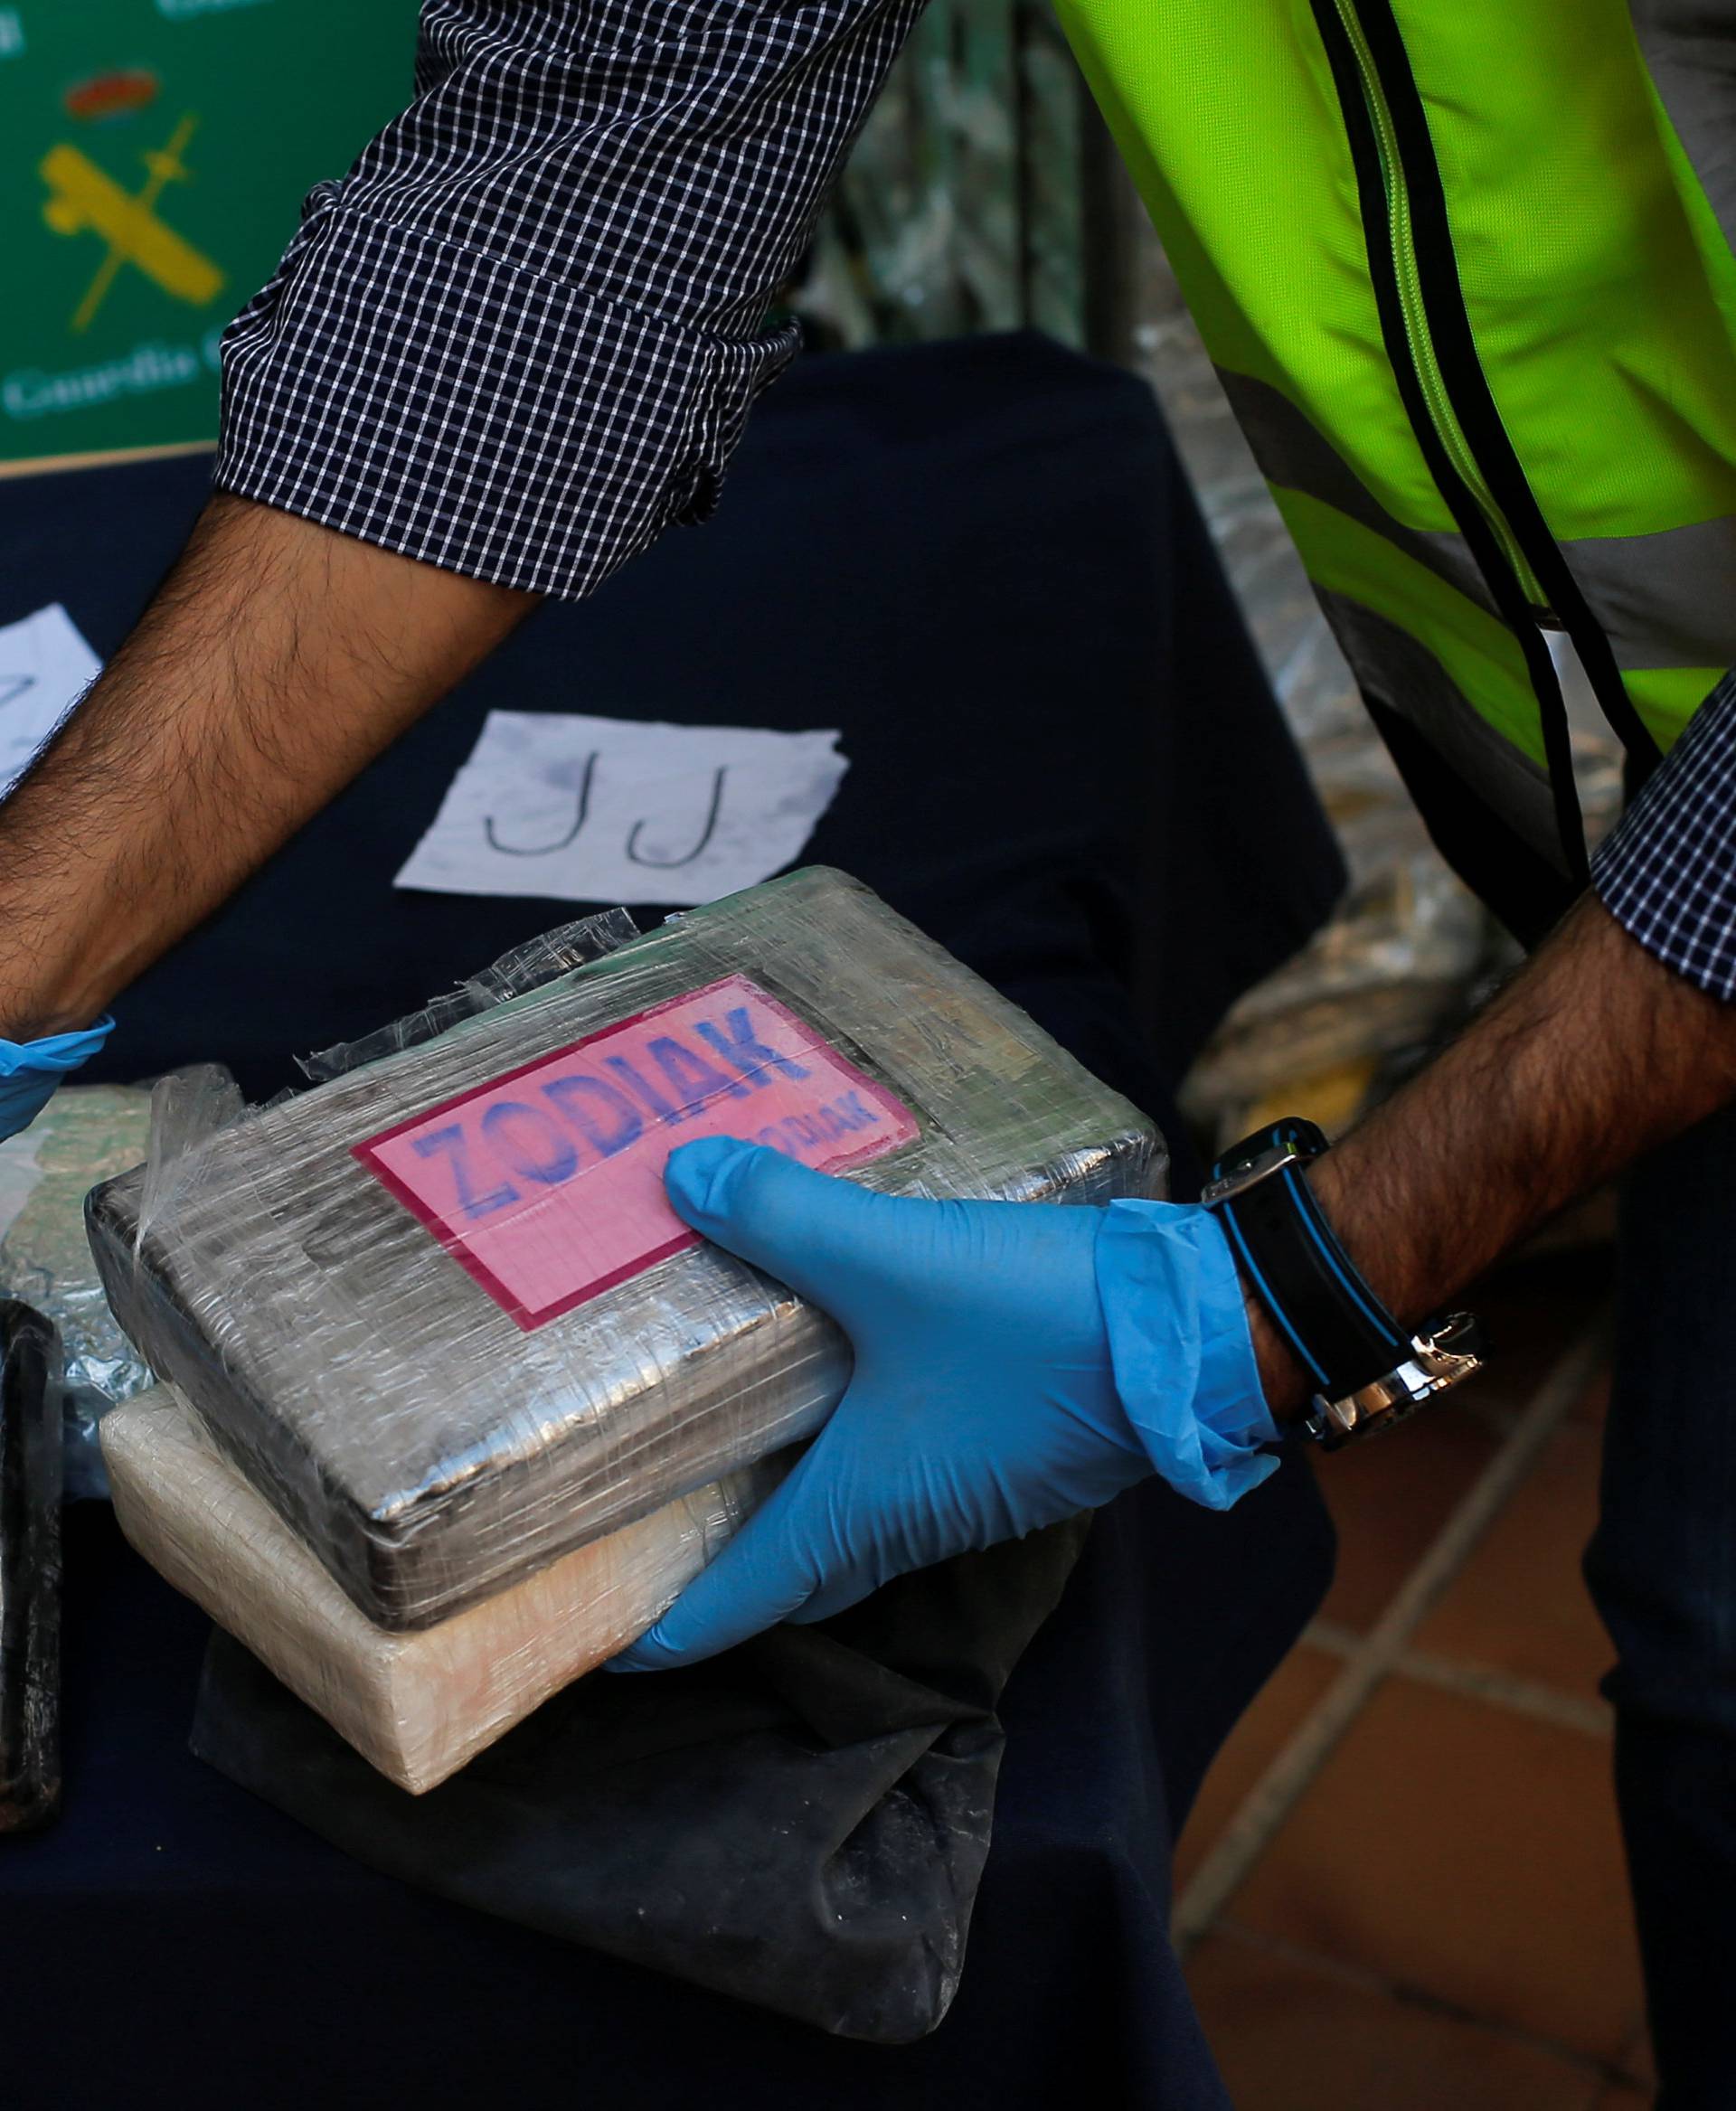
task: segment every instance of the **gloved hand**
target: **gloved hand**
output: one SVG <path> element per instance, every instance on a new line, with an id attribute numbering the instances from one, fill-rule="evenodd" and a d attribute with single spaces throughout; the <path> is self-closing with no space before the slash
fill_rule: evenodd
<path id="1" fill-rule="evenodd" d="M 107 1014 L 90 1027 L 21 1043 L 0 1039 L 0 1141 L 22 1131 L 34 1119 L 64 1076 L 95 1054 L 103 1046 L 115 1023 Z"/>
<path id="2" fill-rule="evenodd" d="M 1277 1436 L 1260 1390 L 1239 1278 L 1217 1221 L 1201 1208 L 1131 1201 L 1103 1208 L 896 1199 L 808 1170 L 767 1148 L 708 1137 L 671 1154 L 666 1191 L 684 1220 L 828 1311 L 851 1338 L 856 1364 L 844 1399 L 781 1486 L 645 1636 L 612 1661 L 617 1670 L 656 1669 L 704 1658 L 782 1620 L 817 1621 L 846 1608 L 892 1577 L 1099 1506 L 1155 1469 L 1195 1500 L 1223 1508 L 1276 1466 L 1261 1448 Z"/>

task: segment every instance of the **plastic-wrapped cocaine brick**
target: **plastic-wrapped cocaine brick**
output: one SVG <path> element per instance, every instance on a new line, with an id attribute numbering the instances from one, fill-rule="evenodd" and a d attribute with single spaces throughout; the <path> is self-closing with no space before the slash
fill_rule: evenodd
<path id="1" fill-rule="evenodd" d="M 1088 1072 L 1014 1006 L 845 874 L 809 868 L 701 908 L 599 955 L 580 930 L 555 933 L 477 979 L 482 1008 L 438 1008 L 376 1037 L 310 1090 L 247 1111 L 194 1079 L 165 1085 L 149 1164 L 98 1187 L 87 1204 L 94 1254 L 119 1324 L 369 1623 L 396 1634 L 429 1629 L 535 1577 L 557 1560 L 814 1433 L 843 1392 L 850 1359 L 841 1333 L 811 1305 L 690 1230 L 667 1204 L 662 1168 L 675 1143 L 705 1134 L 737 1134 L 888 1193 L 1089 1203 L 1162 1192 L 1166 1154 L 1150 1118 Z M 524 985 L 514 970 L 548 956 L 564 964 Z"/>
<path id="2" fill-rule="evenodd" d="M 0 1300 L 0 1833 L 27 1829 L 53 1815 L 60 1795 L 60 1653 L 61 1450 L 60 1403 L 52 1381 L 56 1349 L 52 1327 L 30 1306 Z"/>

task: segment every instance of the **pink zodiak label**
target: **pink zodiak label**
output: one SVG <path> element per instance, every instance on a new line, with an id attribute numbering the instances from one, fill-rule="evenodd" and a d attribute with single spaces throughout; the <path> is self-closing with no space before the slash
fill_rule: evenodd
<path id="1" fill-rule="evenodd" d="M 730 1135 L 772 1146 L 819 1171 L 835 1171 L 877 1158 L 918 1138 L 918 1124 L 908 1107 L 850 1063 L 809 1026 L 745 976 L 734 975 L 646 1011 L 420 1114 L 354 1146 L 352 1154 L 376 1175 L 524 1329 L 533 1329 L 671 1254 L 703 1242 L 671 1210 L 663 1187 L 664 1164 L 676 1145 L 703 1136 Z"/>

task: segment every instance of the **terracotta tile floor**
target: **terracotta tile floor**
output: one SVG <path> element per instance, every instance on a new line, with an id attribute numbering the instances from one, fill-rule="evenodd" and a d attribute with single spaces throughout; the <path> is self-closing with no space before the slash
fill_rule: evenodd
<path id="1" fill-rule="evenodd" d="M 1389 1440 L 1321 1465 L 1321 1480 L 1342 1538 L 1338 1578 L 1318 1620 L 1245 1717 L 1208 1778 L 1177 1852 L 1178 1925 L 1198 2005 L 1240 2111 L 1638 2111 L 1653 2085 L 1609 1773 L 1609 1718 L 1597 1690 L 1610 1653 L 1580 1579 L 1579 1560 L 1594 1521 L 1609 1277 L 1609 1253 L 1594 1248 L 1515 1263 L 1477 1294 L 1501 1356 L 1484 1382 Z"/>

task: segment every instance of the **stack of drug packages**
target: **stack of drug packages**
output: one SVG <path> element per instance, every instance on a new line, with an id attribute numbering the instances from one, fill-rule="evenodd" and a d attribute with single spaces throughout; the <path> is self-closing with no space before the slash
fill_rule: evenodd
<path id="1" fill-rule="evenodd" d="M 736 1135 L 891 1193 L 1091 1202 L 1163 1192 L 1166 1154 L 1149 1119 L 1092 1077 L 1020 1012 L 849 878 L 814 867 L 637 933 L 622 911 L 550 934 L 414 1018 L 311 1063 L 312 1088 L 256 1109 L 179 1079 L 161 1088 L 150 1162 L 92 1192 L 88 1225 L 114 1311 L 165 1383 L 108 1415 L 102 1444 L 119 1520 L 133 1544 L 393 1781 L 417 1794 L 438 1784 L 560 1689 L 642 1633 L 765 1496 L 844 1390 L 850 1352 L 835 1325 L 778 1283 L 698 1238 L 668 1209 L 661 1172 L 673 1147 L 703 1135 Z"/>

